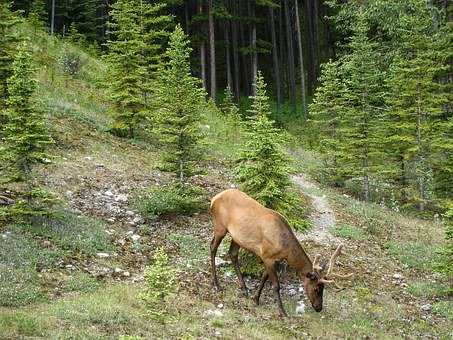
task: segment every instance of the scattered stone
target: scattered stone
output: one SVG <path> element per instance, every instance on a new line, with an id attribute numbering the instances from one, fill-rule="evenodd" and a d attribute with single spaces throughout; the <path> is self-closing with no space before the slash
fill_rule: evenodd
<path id="1" fill-rule="evenodd" d="M 221 317 L 223 316 L 223 312 L 217 309 L 211 310 L 211 309 L 204 312 L 204 316 L 211 317 Z"/>
<path id="2" fill-rule="evenodd" d="M 126 213 L 127 216 L 134 216 L 135 214 L 133 211 L 129 210 L 127 210 Z"/>
<path id="3" fill-rule="evenodd" d="M 215 336 L 218 337 L 222 336 L 221 335 L 221 332 L 217 330 L 215 332 Z"/>
<path id="4" fill-rule="evenodd" d="M 125 277 L 130 277 L 130 272 L 129 271 L 125 271 L 121 273 L 123 274 L 122 275 Z"/>
<path id="5" fill-rule="evenodd" d="M 104 195 L 107 196 L 112 196 L 115 194 L 111 193 L 113 192 L 109 190 L 105 192 Z"/>
<path id="6" fill-rule="evenodd" d="M 133 221 L 136 225 L 137 224 L 141 223 L 143 221 L 141 217 L 137 216 L 133 219 Z"/>
<path id="7" fill-rule="evenodd" d="M 394 273 L 392 277 L 397 280 L 401 280 L 405 278 L 404 277 L 402 274 L 396 273 L 395 275 Z"/>
<path id="8" fill-rule="evenodd" d="M 421 306 L 421 310 L 425 312 L 430 312 L 432 308 L 432 305 L 428 303 L 429 304 L 425 304 Z"/>
<path id="9" fill-rule="evenodd" d="M 121 268 L 117 267 L 115 267 L 114 270 L 114 272 L 118 274 L 121 273 L 122 273 L 123 270 Z"/>
<path id="10" fill-rule="evenodd" d="M 135 242 L 137 242 L 141 237 L 140 235 L 134 234 L 131 236 L 131 239 Z"/>
<path id="11" fill-rule="evenodd" d="M 228 261 L 226 261 L 218 257 L 215 257 L 215 264 L 216 266 L 220 266 L 224 265 L 228 263 Z"/>
<path id="12" fill-rule="evenodd" d="M 292 296 L 296 295 L 297 291 L 295 290 L 297 289 L 292 288 L 288 289 L 288 295 Z"/>
<path id="13" fill-rule="evenodd" d="M 305 305 L 303 301 L 298 301 L 297 304 L 295 312 L 300 315 L 304 313 L 305 311 Z"/>
<path id="14" fill-rule="evenodd" d="M 71 264 L 69 264 L 65 266 L 66 269 L 71 270 L 75 270 L 76 268 Z"/>
<path id="15" fill-rule="evenodd" d="M 110 255 L 107 253 L 99 252 L 101 253 L 97 253 L 97 256 L 100 258 L 108 258 Z"/>
<path id="16" fill-rule="evenodd" d="M 120 195 L 116 195 L 114 199 L 115 199 L 116 202 L 127 202 L 128 200 L 128 196 L 124 194 L 118 194 Z"/>
<path id="17" fill-rule="evenodd" d="M 42 246 L 48 248 L 52 246 L 52 243 L 48 240 L 43 240 L 42 242 Z"/>
<path id="18" fill-rule="evenodd" d="M 221 303 L 220 303 L 216 306 L 220 309 L 221 309 L 225 306 Z"/>

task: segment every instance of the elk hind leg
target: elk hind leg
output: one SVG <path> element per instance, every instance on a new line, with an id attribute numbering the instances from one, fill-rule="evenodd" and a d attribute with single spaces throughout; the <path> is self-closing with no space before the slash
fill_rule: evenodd
<path id="1" fill-rule="evenodd" d="M 222 290 L 221 289 L 217 276 L 216 270 L 215 259 L 218 247 L 225 236 L 227 231 L 226 230 L 226 229 L 215 228 L 214 231 L 214 236 L 211 242 L 210 247 L 211 272 L 212 283 L 215 289 L 220 290 Z"/>
<path id="2" fill-rule="evenodd" d="M 268 271 L 265 271 L 262 277 L 257 291 L 253 298 L 253 299 L 257 306 L 258 304 L 259 306 L 259 300 L 263 289 L 265 284 L 267 281 L 269 276 L 267 272 Z"/>
<path id="3" fill-rule="evenodd" d="M 228 253 L 233 265 L 235 269 L 236 274 L 238 278 L 238 283 L 240 287 L 244 292 L 245 296 L 248 296 L 248 291 L 241 272 L 238 258 L 240 247 L 234 240 L 231 240 L 230 248 L 229 249 Z"/>

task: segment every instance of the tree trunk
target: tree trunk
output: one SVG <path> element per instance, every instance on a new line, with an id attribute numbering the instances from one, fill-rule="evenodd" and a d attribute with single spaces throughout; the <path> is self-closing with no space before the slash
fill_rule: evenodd
<path id="1" fill-rule="evenodd" d="M 301 89 L 301 95 L 302 113 L 305 120 L 309 119 L 308 118 L 308 114 L 306 104 L 306 96 L 305 79 L 304 62 L 303 57 L 302 42 L 300 25 L 299 10 L 298 0 L 295 0 L 295 8 L 296 24 L 297 40 L 299 56 L 300 67 Z"/>
<path id="2" fill-rule="evenodd" d="M 278 56 L 277 43 L 275 27 L 274 15 L 274 11 L 272 7 L 269 7 L 269 13 L 270 25 L 271 35 L 272 47 L 273 63 L 274 75 L 276 91 L 277 101 L 277 111 L 280 111 L 281 105 L 281 95 L 280 72 L 280 68 Z"/>
<path id="3" fill-rule="evenodd" d="M 232 20 L 232 29 L 233 51 L 234 73 L 234 91 L 236 102 L 239 102 L 240 98 L 240 70 L 238 50 L 238 33 L 237 20 Z M 232 6 L 233 17 L 237 17 L 237 7 L 236 0 L 232 0 Z"/>
<path id="4" fill-rule="evenodd" d="M 210 92 L 211 98 L 215 101 L 216 99 L 216 67 L 215 44 L 215 33 L 214 29 L 213 6 L 213 0 L 208 0 L 208 11 L 209 33 L 210 56 L 210 76 L 211 94 Z"/>
<path id="5" fill-rule="evenodd" d="M 227 81 L 227 85 L 231 91 L 233 89 L 231 69 L 230 50 L 230 49 L 229 27 L 230 23 L 228 19 L 224 24 L 225 24 L 225 43 L 226 47 L 225 52 L 226 65 Z"/>
<path id="6" fill-rule="evenodd" d="M 207 86 L 206 65 L 206 50 L 205 43 L 206 42 L 202 41 L 200 47 L 200 59 L 201 75 L 203 87 L 207 92 Z M 198 11 L 199 15 L 203 15 L 203 0 L 199 0 L 198 5 Z M 204 31 L 204 26 L 205 25 L 201 24 L 201 31 Z"/>
<path id="7" fill-rule="evenodd" d="M 241 53 L 242 64 L 243 68 L 242 75 L 243 82 L 242 87 L 244 91 L 244 93 L 247 97 L 249 94 L 249 79 L 248 64 L 246 56 L 244 53 Z M 245 30 L 243 22 L 240 22 L 240 33 L 241 45 L 246 47 L 247 43 L 245 36 Z"/>
<path id="8" fill-rule="evenodd" d="M 55 19 L 55 0 L 52 0 L 51 9 L 51 35 L 54 35 Z"/>
<path id="9" fill-rule="evenodd" d="M 252 82 L 251 80 L 252 86 L 252 95 L 255 96 L 256 94 L 256 88 L 255 84 L 257 75 L 258 67 L 258 60 L 256 47 L 257 39 L 256 24 L 254 19 L 255 17 L 255 6 L 251 1 L 249 2 L 250 6 L 250 17 L 252 18 L 251 37 L 252 56 L 251 63 L 252 72 L 251 74 Z"/>
<path id="10" fill-rule="evenodd" d="M 289 0 L 284 0 L 286 21 L 287 37 L 287 51 L 289 71 L 288 73 L 289 81 L 289 92 L 292 111 L 296 112 L 297 109 L 296 104 L 296 94 L 295 75 L 294 52 L 293 44 L 292 25 L 289 7 Z"/>

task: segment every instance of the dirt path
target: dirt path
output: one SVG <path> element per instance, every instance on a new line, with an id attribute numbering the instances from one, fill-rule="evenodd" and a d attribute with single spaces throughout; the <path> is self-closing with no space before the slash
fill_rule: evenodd
<path id="1" fill-rule="evenodd" d="M 336 221 L 335 215 L 328 202 L 325 196 L 315 193 L 319 188 L 315 183 L 310 180 L 303 174 L 293 176 L 294 184 L 298 185 L 305 194 L 312 199 L 313 210 L 310 216 L 310 219 L 313 224 L 313 228 L 308 232 L 303 234 L 299 233 L 297 236 L 300 241 L 308 240 L 327 245 L 333 244 L 337 244 L 341 241 L 330 233 L 329 228 L 335 225 Z"/>

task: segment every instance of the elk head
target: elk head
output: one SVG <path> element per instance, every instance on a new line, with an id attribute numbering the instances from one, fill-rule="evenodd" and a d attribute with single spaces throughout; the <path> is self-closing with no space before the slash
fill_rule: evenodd
<path id="1" fill-rule="evenodd" d="M 344 289 L 338 286 L 334 280 L 335 277 L 346 278 L 351 276 L 354 274 L 342 275 L 336 274 L 332 272 L 333 267 L 335 263 L 335 259 L 340 255 L 341 251 L 343 245 L 341 243 L 331 257 L 328 263 L 327 270 L 325 270 L 325 266 L 321 266 L 319 262 L 321 255 L 316 255 L 312 263 L 312 270 L 306 274 L 303 280 L 303 285 L 305 293 L 310 301 L 314 309 L 319 313 L 322 309 L 323 303 L 323 299 L 324 285 L 327 283 L 333 283 L 338 289 Z"/>

